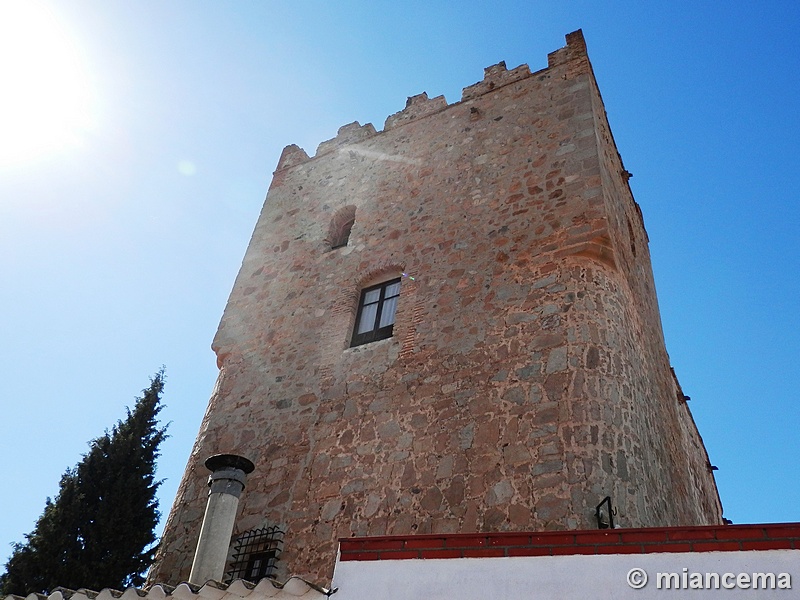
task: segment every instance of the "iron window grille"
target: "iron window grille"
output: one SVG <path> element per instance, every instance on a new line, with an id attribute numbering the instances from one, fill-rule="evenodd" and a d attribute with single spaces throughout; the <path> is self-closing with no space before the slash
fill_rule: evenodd
<path id="1" fill-rule="evenodd" d="M 400 290 L 400 277 L 362 290 L 357 314 L 355 327 L 351 343 L 352 347 L 391 337 L 395 320 L 395 316 Z"/>
<path id="2" fill-rule="evenodd" d="M 226 583 L 230 583 L 236 579 L 243 579 L 252 583 L 256 583 L 262 579 L 275 577 L 275 566 L 282 548 L 284 532 L 274 526 L 247 531 L 236 538 L 231 566 L 226 575 Z"/>

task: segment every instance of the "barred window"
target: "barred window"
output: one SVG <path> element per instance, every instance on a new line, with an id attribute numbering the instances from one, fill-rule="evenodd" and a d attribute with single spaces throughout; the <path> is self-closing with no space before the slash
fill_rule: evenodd
<path id="1" fill-rule="evenodd" d="M 256 583 L 262 579 L 275 577 L 275 565 L 280 553 L 283 541 L 284 532 L 275 527 L 266 527 L 248 531 L 237 537 L 234 543 L 234 552 L 231 566 L 226 575 L 226 583 L 230 583 L 236 579 L 243 579 L 252 583 Z"/>
<path id="2" fill-rule="evenodd" d="M 391 337 L 395 320 L 395 316 L 400 290 L 400 277 L 362 290 L 351 346 L 352 347 Z"/>

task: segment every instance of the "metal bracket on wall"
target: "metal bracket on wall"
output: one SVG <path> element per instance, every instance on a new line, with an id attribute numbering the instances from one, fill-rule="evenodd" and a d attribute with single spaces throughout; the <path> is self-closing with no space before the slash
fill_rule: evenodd
<path id="1" fill-rule="evenodd" d="M 607 496 L 597 505 L 595 515 L 597 519 L 598 529 L 615 529 L 614 517 L 617 513 L 616 508 L 612 507 L 611 496 Z"/>

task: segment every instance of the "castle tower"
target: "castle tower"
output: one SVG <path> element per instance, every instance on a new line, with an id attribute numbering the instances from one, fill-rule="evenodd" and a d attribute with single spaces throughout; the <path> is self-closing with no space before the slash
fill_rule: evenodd
<path id="1" fill-rule="evenodd" d="M 276 526 L 285 533 L 276 576 L 301 575 L 321 584 L 330 580 L 338 537 L 441 532 L 518 531 L 597 528 L 595 507 L 610 495 L 619 527 L 721 524 L 721 507 L 706 453 L 670 364 L 664 345 L 643 221 L 611 134 L 580 30 L 567 36 L 567 46 L 549 55 L 548 67 L 532 74 L 526 65 L 508 71 L 503 63 L 488 68 L 482 81 L 464 89 L 461 101 L 448 105 L 443 97 L 415 96 L 377 132 L 371 124 L 344 126 L 311 157 L 296 145 L 285 148 L 214 341 L 220 375 L 167 525 L 150 581 L 174 583 L 187 579 L 207 500 L 205 459 L 220 452 L 248 457 L 256 466 L 240 502 L 234 537 L 250 530 Z"/>

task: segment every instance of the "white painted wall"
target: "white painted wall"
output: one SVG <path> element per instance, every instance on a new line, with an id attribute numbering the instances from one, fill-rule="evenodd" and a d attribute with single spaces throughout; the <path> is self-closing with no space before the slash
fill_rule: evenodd
<path id="1" fill-rule="evenodd" d="M 332 598 L 338 600 L 454 600 L 626 599 L 637 600 L 665 598 L 800 598 L 800 550 L 770 550 L 761 551 L 611 555 L 499 558 L 423 559 L 337 562 L 333 585 L 338 591 Z M 733 573 L 725 581 L 736 586 L 736 575 L 773 572 L 776 576 L 776 587 L 779 573 L 789 573 L 791 589 L 678 589 L 657 589 L 657 573 L 678 573 L 681 585 L 684 567 L 687 569 L 687 584 L 691 572 L 724 574 Z M 627 582 L 628 572 L 634 568 L 644 569 L 648 576 L 648 583 L 641 589 L 633 589 Z"/>

